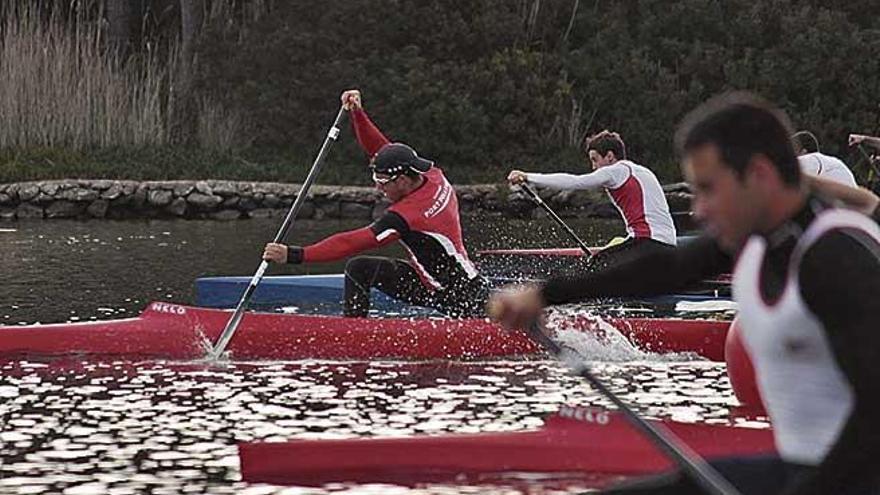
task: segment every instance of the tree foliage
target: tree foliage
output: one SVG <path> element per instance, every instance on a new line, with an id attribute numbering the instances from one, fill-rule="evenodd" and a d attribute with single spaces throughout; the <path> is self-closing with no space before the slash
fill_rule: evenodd
<path id="1" fill-rule="evenodd" d="M 315 0 L 203 0 L 207 13 L 193 59 L 191 111 L 199 126 L 195 145 L 207 152 L 234 153 L 228 161 L 248 164 L 248 170 L 265 170 L 265 177 L 296 180 L 312 159 L 337 108 L 339 94 L 347 88 L 362 88 L 368 111 L 390 138 L 408 143 L 443 166 L 458 182 L 497 178 L 510 167 L 534 170 L 584 170 L 579 145 L 585 135 L 608 127 L 622 133 L 632 158 L 657 170 L 666 181 L 679 178 L 672 147 L 673 130 L 684 113 L 715 93 L 736 89 L 752 90 L 783 106 L 797 127 L 811 130 L 820 138 L 823 150 L 854 160 L 845 146 L 848 132 L 880 134 L 880 4 L 874 0 L 624 0 L 348 0 L 340 3 Z M 141 19 L 130 47 L 135 61 L 151 50 L 175 54 L 174 39 L 181 39 L 181 0 L 37 0 L 43 5 L 79 9 L 99 18 L 101 1 L 127 3 L 129 14 Z M 330 156 L 327 180 L 367 180 L 350 172 L 364 163 L 364 156 L 348 138 Z"/>
<path id="2" fill-rule="evenodd" d="M 676 175 L 671 139 L 676 124 L 687 110 L 717 92 L 734 89 L 754 90 L 786 108 L 797 126 L 814 130 L 829 151 L 843 153 L 848 131 L 877 132 L 880 84 L 880 30 L 865 18 L 865 9 L 877 11 L 870 1 L 828 2 L 793 0 L 705 0 L 612 2 L 468 0 L 449 1 L 351 0 L 331 5 L 316 0 L 278 3 L 244 35 L 229 36 L 224 29 L 208 28 L 201 46 L 201 89 L 233 106 L 247 109 L 254 145 L 268 155 L 283 150 L 292 156 L 315 147 L 342 89 L 361 87 L 368 110 L 393 139 L 404 140 L 464 178 L 469 171 L 516 166 L 542 169 L 579 168 L 578 143 L 585 133 L 612 127 L 623 135 L 634 158 L 658 169 L 670 180 Z M 337 160 L 362 160 L 351 146 Z"/>

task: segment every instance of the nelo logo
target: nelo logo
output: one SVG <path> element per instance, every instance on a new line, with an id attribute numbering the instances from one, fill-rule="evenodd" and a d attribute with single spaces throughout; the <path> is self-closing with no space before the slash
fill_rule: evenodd
<path id="1" fill-rule="evenodd" d="M 608 412 L 602 409 L 596 409 L 585 407 L 567 407 L 563 406 L 559 411 L 560 416 L 585 422 L 602 425 L 606 425 L 610 422 L 610 418 Z"/>
<path id="2" fill-rule="evenodd" d="M 169 314 L 182 315 L 186 314 L 186 310 L 184 307 L 172 304 L 156 302 L 152 304 L 151 309 L 157 312 L 165 313 Z"/>

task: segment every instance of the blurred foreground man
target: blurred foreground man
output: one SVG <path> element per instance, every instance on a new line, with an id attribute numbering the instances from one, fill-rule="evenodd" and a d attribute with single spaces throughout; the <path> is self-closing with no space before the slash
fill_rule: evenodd
<path id="1" fill-rule="evenodd" d="M 595 273 L 551 279 L 545 285 L 497 295 L 489 304 L 494 317 L 508 327 L 523 328 L 540 316 L 544 306 L 606 296 L 628 296 L 668 293 L 686 284 L 730 270 L 736 257 L 733 291 L 739 306 L 740 336 L 755 368 L 757 384 L 772 422 L 778 456 L 713 460 L 713 465 L 745 494 L 877 494 L 880 457 L 880 308 L 880 231 L 877 224 L 858 212 L 834 208 L 809 193 L 802 180 L 787 118 L 779 110 L 750 94 L 732 93 L 710 100 L 689 115 L 679 129 L 676 140 L 683 159 L 683 170 L 694 191 L 694 212 L 705 223 L 707 235 L 688 245 Z M 689 480 L 675 473 L 610 490 L 618 494 L 671 494 L 700 493 Z"/>

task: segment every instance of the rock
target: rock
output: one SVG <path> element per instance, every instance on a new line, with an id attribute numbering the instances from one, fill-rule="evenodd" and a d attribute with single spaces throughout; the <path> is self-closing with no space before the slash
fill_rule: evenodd
<path id="1" fill-rule="evenodd" d="M 203 211 L 212 210 L 222 203 L 223 199 L 219 196 L 209 195 L 198 192 L 193 192 L 187 196 L 187 202 L 190 204 Z"/>
<path id="2" fill-rule="evenodd" d="M 245 211 L 249 211 L 257 208 L 257 204 L 252 198 L 246 197 L 240 198 L 240 200 L 238 205 L 239 209 Z"/>
<path id="3" fill-rule="evenodd" d="M 694 196 L 688 192 L 673 192 L 666 194 L 667 201 L 671 210 L 676 211 L 689 210 Z"/>
<path id="4" fill-rule="evenodd" d="M 179 181 L 174 185 L 173 190 L 175 197 L 184 197 L 188 195 L 196 189 L 193 183 L 189 181 Z"/>
<path id="5" fill-rule="evenodd" d="M 272 208 L 277 208 L 281 205 L 281 201 L 276 195 L 272 194 L 266 194 L 262 202 L 265 207 Z"/>
<path id="6" fill-rule="evenodd" d="M 116 182 L 109 180 L 96 180 L 91 182 L 91 188 L 101 191 L 104 191 L 111 188 Z"/>
<path id="7" fill-rule="evenodd" d="M 0 207 L 0 220 L 12 220 L 16 218 L 16 211 L 14 208 L 4 207 Z"/>
<path id="8" fill-rule="evenodd" d="M 229 197 L 224 200 L 221 206 L 224 208 L 230 208 L 234 207 L 239 204 L 240 198 L 237 196 L 231 196 L 233 197 Z"/>
<path id="9" fill-rule="evenodd" d="M 366 204 L 351 202 L 341 202 L 339 209 L 339 214 L 341 218 L 369 219 L 371 218 L 372 210 L 371 206 Z"/>
<path id="10" fill-rule="evenodd" d="M 22 186 L 18 192 L 19 198 L 21 202 L 29 201 L 37 197 L 40 192 L 40 188 L 38 184 L 34 183 L 30 183 Z"/>
<path id="11" fill-rule="evenodd" d="M 131 196 L 131 204 L 134 208 L 141 209 L 145 205 L 147 198 L 147 188 L 144 186 L 139 186 L 134 192 Z"/>
<path id="12" fill-rule="evenodd" d="M 251 218 L 271 218 L 282 215 L 282 210 L 271 209 L 265 208 L 258 208 L 248 212 L 247 215 Z"/>
<path id="13" fill-rule="evenodd" d="M 210 184 L 214 194 L 226 197 L 238 195 L 239 189 L 236 183 L 231 181 L 212 181 Z"/>
<path id="14" fill-rule="evenodd" d="M 13 200 L 13 198 L 8 194 L 4 193 L 0 193 L 0 205 L 7 205 L 12 204 Z"/>
<path id="15" fill-rule="evenodd" d="M 109 200 L 110 202 L 111 211 L 120 211 L 123 209 L 127 209 L 132 204 L 133 200 L 133 196 L 121 196 L 115 199 Z"/>
<path id="16" fill-rule="evenodd" d="M 83 211 L 84 209 L 83 205 L 75 202 L 63 200 L 59 200 L 49 205 L 45 210 L 46 218 L 70 218 L 79 216 Z"/>
<path id="17" fill-rule="evenodd" d="M 16 209 L 16 215 L 18 219 L 40 218 L 44 218 L 44 210 L 42 206 L 36 205 L 29 203 L 20 203 Z"/>
<path id="18" fill-rule="evenodd" d="M 163 189 L 149 191 L 147 198 L 149 204 L 155 206 L 160 207 L 165 206 L 170 204 L 174 198 L 172 191 Z"/>
<path id="19" fill-rule="evenodd" d="M 691 193 L 691 188 L 687 182 L 680 182 L 676 183 L 667 184 L 662 186 L 662 190 L 667 193 L 675 192 L 686 193 Z"/>
<path id="20" fill-rule="evenodd" d="M 339 203 L 333 201 L 327 202 L 325 201 L 315 206 L 315 212 L 313 218 L 317 219 L 330 218 L 339 218 Z"/>
<path id="21" fill-rule="evenodd" d="M 124 196 L 133 195 L 140 187 L 140 183 L 133 181 L 121 181 L 120 185 L 122 188 L 122 192 Z"/>
<path id="22" fill-rule="evenodd" d="M 94 218 L 103 218 L 106 216 L 109 206 L 109 201 L 104 199 L 97 199 L 90 204 L 87 208 L 88 215 Z"/>
<path id="23" fill-rule="evenodd" d="M 278 185 L 280 186 L 276 192 L 276 196 L 277 195 L 284 198 L 295 198 L 298 192 L 301 187 L 299 184 L 294 184 L 284 183 Z"/>
<path id="24" fill-rule="evenodd" d="M 55 196 L 57 193 L 60 185 L 56 182 L 45 182 L 40 185 L 41 191 L 47 195 L 51 197 Z"/>
<path id="25" fill-rule="evenodd" d="M 211 186 L 205 181 L 197 181 L 195 184 L 195 190 L 200 193 L 204 195 L 210 196 L 214 194 Z"/>
<path id="26" fill-rule="evenodd" d="M 300 211 L 298 213 L 297 218 L 312 219 L 315 215 L 316 209 L 314 203 L 307 201 L 302 204 Z M 281 210 L 286 212 L 290 208 Z"/>
<path id="27" fill-rule="evenodd" d="M 14 202 L 18 202 L 20 186 L 18 183 L 8 184 L 4 192 L 11 197 Z"/>
<path id="28" fill-rule="evenodd" d="M 187 210 L 187 200 L 181 197 L 177 197 L 163 210 L 177 217 L 181 217 L 185 215 Z"/>
<path id="29" fill-rule="evenodd" d="M 38 204 L 45 205 L 53 203 L 57 199 L 55 196 L 47 194 L 41 191 L 37 197 L 32 199 L 31 201 Z"/>
<path id="30" fill-rule="evenodd" d="M 94 190 L 85 188 L 75 187 L 73 188 L 64 190 L 58 197 L 59 199 L 78 202 L 89 202 L 93 201 L 99 197 L 99 193 Z"/>
<path id="31" fill-rule="evenodd" d="M 100 195 L 101 198 L 109 200 L 114 200 L 120 197 L 123 193 L 123 189 L 122 185 L 117 182 L 113 182 L 110 187 L 103 191 Z"/>
<path id="32" fill-rule="evenodd" d="M 225 221 L 236 220 L 241 218 L 242 214 L 240 211 L 232 209 L 225 209 L 218 211 L 211 214 L 210 218 L 217 220 Z"/>

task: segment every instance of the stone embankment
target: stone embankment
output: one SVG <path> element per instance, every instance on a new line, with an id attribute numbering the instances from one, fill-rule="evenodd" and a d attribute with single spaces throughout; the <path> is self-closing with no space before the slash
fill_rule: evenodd
<path id="1" fill-rule="evenodd" d="M 54 180 L 5 184 L 0 184 L 0 220 L 43 218 L 50 219 L 73 218 L 192 218 L 226 220 L 270 217 L 284 214 L 294 201 L 300 189 L 300 184 L 212 180 L 199 181 Z M 299 218 L 347 218 L 368 220 L 376 217 L 389 205 L 380 192 L 370 186 L 313 186 Z M 541 213 L 522 194 L 502 185 L 467 185 L 456 187 L 462 212 L 481 210 L 494 214 L 526 217 Z M 551 206 L 562 214 L 576 213 L 580 215 L 615 216 L 617 212 L 602 195 L 581 193 L 542 191 L 542 195 Z M 665 187 L 673 211 L 687 209 L 689 197 L 686 186 L 674 184 Z"/>

